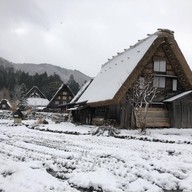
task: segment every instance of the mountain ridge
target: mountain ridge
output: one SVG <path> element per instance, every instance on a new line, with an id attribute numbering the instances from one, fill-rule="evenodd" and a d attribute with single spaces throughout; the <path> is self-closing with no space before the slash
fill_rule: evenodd
<path id="1" fill-rule="evenodd" d="M 13 68 L 15 72 L 16 71 L 22 71 L 26 73 L 29 73 L 29 75 L 35 75 L 35 73 L 41 74 L 46 72 L 48 76 L 56 74 L 60 76 L 61 80 L 66 84 L 69 79 L 71 75 L 73 75 L 76 82 L 78 82 L 81 87 L 84 83 L 86 81 L 90 80 L 91 78 L 78 70 L 74 69 L 75 70 L 63 68 L 62 67 L 51 64 L 45 63 L 36 64 L 32 63 L 14 63 L 5 59 L 1 57 L 0 58 L 0 65 L 3 65 L 4 67 Z"/>

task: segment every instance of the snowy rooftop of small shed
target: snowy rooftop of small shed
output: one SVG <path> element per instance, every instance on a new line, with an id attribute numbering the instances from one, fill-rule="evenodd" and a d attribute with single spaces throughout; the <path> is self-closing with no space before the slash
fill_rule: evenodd
<path id="1" fill-rule="evenodd" d="M 110 100 L 114 98 L 115 95 L 122 85 L 126 80 L 138 63 L 142 58 L 147 51 L 158 36 L 158 32 L 140 41 L 136 44 L 123 52 L 119 54 L 102 66 L 102 68 L 99 73 L 95 78 L 87 89 L 82 95 L 79 99 L 78 102 L 82 102 L 87 101 L 87 103 L 92 103 L 100 101 Z"/>
<path id="2" fill-rule="evenodd" d="M 192 93 L 192 90 L 188 91 L 187 91 L 177 95 L 168 99 L 164 100 L 164 102 L 171 102 L 183 97 L 191 93 Z"/>

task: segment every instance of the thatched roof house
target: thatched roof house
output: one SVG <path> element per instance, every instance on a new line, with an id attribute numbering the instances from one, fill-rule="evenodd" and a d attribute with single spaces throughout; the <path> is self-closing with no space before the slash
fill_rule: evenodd
<path id="1" fill-rule="evenodd" d="M 156 99 L 156 103 L 160 104 L 155 108 L 162 108 L 162 105 L 167 110 L 165 105 L 163 103 L 164 100 L 181 93 L 192 89 L 192 74 L 190 69 L 174 37 L 174 32 L 166 29 L 158 29 L 158 31 L 150 35 L 129 48 L 118 54 L 102 66 L 101 70 L 86 90 L 77 101 L 78 104 L 84 102 L 90 108 L 89 113 L 91 113 L 92 117 L 97 116 L 102 116 L 105 118 L 115 118 L 121 127 L 131 127 L 132 117 L 131 106 L 124 112 L 125 104 L 125 99 L 128 91 L 139 78 L 149 74 L 154 76 L 154 79 L 159 82 L 157 86 L 161 93 Z M 171 126 L 167 117 L 166 123 L 164 124 L 153 123 L 150 125 L 156 127 L 163 126 Z"/>
<path id="2" fill-rule="evenodd" d="M 24 97 L 25 97 L 27 101 L 27 105 L 31 107 L 35 110 L 42 110 L 48 105 L 49 101 L 39 88 L 37 86 L 33 86 L 25 95 Z"/>
<path id="3" fill-rule="evenodd" d="M 7 99 L 2 99 L 0 102 L 0 109 L 3 110 L 11 110 L 12 107 L 10 103 Z"/>
<path id="4" fill-rule="evenodd" d="M 61 110 L 62 106 L 66 106 L 64 105 L 68 103 L 73 99 L 74 96 L 73 93 L 70 88 L 66 84 L 62 84 L 55 94 L 50 101 L 47 106 L 47 109 L 56 111 Z"/>

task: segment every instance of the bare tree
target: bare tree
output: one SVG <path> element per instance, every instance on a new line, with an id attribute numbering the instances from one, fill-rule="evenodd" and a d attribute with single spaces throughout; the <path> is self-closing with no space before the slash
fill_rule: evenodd
<path id="1" fill-rule="evenodd" d="M 26 92 L 26 88 L 24 84 L 20 84 L 22 85 L 17 85 L 15 86 L 12 94 L 13 94 L 13 101 L 17 106 L 18 107 L 22 109 L 23 110 L 27 104 L 26 98 L 24 96 Z"/>
<path id="2" fill-rule="evenodd" d="M 151 104 L 155 97 L 157 93 L 157 86 L 154 86 L 154 79 L 152 75 L 149 76 L 141 77 L 140 77 L 133 86 L 133 87 L 131 90 L 131 96 L 130 100 L 133 107 L 133 112 L 135 119 L 136 126 L 141 129 L 141 132 L 145 132 L 146 131 L 147 119 L 147 114 L 149 105 Z"/>

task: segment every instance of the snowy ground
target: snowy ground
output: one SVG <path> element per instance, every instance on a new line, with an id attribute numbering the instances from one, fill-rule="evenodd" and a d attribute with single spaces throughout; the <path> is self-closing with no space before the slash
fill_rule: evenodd
<path id="1" fill-rule="evenodd" d="M 78 126 L 68 123 L 53 124 L 50 120 L 48 125 L 34 126 L 35 121 L 23 121 L 24 125 L 13 126 L 13 120 L 1 120 L 0 121 L 0 192 L 57 192 L 70 191 L 68 192 L 85 191 L 128 192 L 154 192 L 173 191 L 192 192 L 192 129 L 162 129 L 148 130 L 147 135 L 142 135 L 136 130 L 129 131 L 127 130 L 122 130 L 118 138 L 103 136 L 94 136 L 89 134 L 93 127 L 85 126 Z"/>

